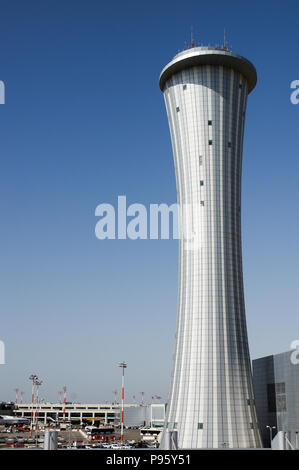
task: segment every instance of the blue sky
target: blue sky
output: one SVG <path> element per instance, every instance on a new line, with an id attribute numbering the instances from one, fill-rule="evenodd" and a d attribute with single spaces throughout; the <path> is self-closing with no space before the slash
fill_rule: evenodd
<path id="1" fill-rule="evenodd" d="M 295 1 L 253 1 L 245 7 L 240 1 L 126 1 L 105 2 L 90 0 L 34 1 L 0 0 L 0 79 L 6 84 L 6 104 L 0 106 L 1 144 L 0 200 L 1 214 L 0 244 L 1 250 L 1 320 L 0 338 L 6 344 L 6 364 L 0 366 L 0 399 L 13 399 L 15 386 L 25 391 L 24 400 L 29 400 L 31 391 L 28 375 L 36 372 L 44 382 L 39 395 L 52 401 L 57 399 L 57 392 L 66 384 L 70 400 L 99 402 L 114 399 L 113 390 L 121 387 L 121 371 L 116 365 L 126 360 L 126 400 L 130 402 L 144 390 L 146 401 L 156 394 L 167 399 L 174 342 L 177 294 L 177 240 L 99 240 L 94 236 L 96 206 L 103 202 L 116 204 L 118 195 L 126 195 L 128 203 L 176 203 L 175 178 L 167 119 L 158 79 L 161 70 L 189 39 L 192 24 L 196 41 L 213 45 L 222 42 L 224 27 L 231 48 L 254 63 L 258 74 L 258 85 L 249 98 L 245 132 L 243 174 L 243 257 L 248 331 L 252 358 L 288 350 L 291 342 L 299 337 L 298 293 L 298 139 L 299 107 L 290 103 L 290 82 L 299 78 L 298 51 L 298 24 L 299 4 Z"/>

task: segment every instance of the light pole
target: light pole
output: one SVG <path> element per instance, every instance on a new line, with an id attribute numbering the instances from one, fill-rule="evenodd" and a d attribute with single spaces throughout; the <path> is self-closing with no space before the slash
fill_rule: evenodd
<path id="1" fill-rule="evenodd" d="M 266 426 L 267 429 L 268 427 L 270 434 L 270 446 L 271 448 L 272 439 L 272 435 L 273 429 L 276 429 L 276 426 Z"/>
<path id="2" fill-rule="evenodd" d="M 30 422 L 31 420 L 30 427 L 30 435 L 32 438 L 33 422 L 33 414 L 34 396 L 34 391 L 35 383 L 38 378 L 37 375 L 33 374 L 31 374 L 29 378 L 30 381 L 32 381 L 32 402 L 31 417 Z"/>
<path id="3" fill-rule="evenodd" d="M 63 388 L 64 400 L 63 415 L 63 424 L 65 424 L 65 415 L 66 409 L 65 411 L 66 403 L 66 396 L 67 388 L 65 385 Z"/>
<path id="4" fill-rule="evenodd" d="M 114 390 L 113 392 L 115 396 L 114 405 L 118 404 L 117 403 L 117 390 Z"/>
<path id="5" fill-rule="evenodd" d="M 36 403 L 35 418 L 36 416 L 35 423 L 35 427 L 36 433 L 38 430 L 38 415 L 39 397 L 39 386 L 41 386 L 43 382 L 38 379 L 37 378 L 35 382 L 36 388 Z"/>
<path id="6" fill-rule="evenodd" d="M 13 390 L 16 392 L 15 406 L 14 409 L 15 415 L 17 415 L 17 410 L 16 412 L 18 401 L 18 395 L 19 389 L 17 388 Z"/>
<path id="7" fill-rule="evenodd" d="M 123 441 L 123 435 L 124 425 L 123 421 L 124 415 L 124 370 L 127 366 L 128 365 L 124 362 L 123 362 L 118 365 L 122 368 L 122 399 L 121 416 L 121 441 Z"/>

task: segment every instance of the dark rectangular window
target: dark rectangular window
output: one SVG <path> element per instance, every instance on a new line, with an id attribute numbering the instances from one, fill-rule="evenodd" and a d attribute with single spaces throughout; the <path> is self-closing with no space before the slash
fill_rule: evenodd
<path id="1" fill-rule="evenodd" d="M 178 107 L 176 107 L 176 111 L 179 112 L 180 110 L 180 108 Z"/>
<path id="2" fill-rule="evenodd" d="M 203 423 L 198 423 L 198 429 L 203 429 Z"/>
<path id="3" fill-rule="evenodd" d="M 276 393 L 279 394 L 284 394 L 285 392 L 285 383 L 277 383 L 275 384 L 276 386 Z"/>
<path id="4" fill-rule="evenodd" d="M 183 86 L 183 90 L 186 90 L 187 89 L 187 85 L 185 83 Z"/>
<path id="5" fill-rule="evenodd" d="M 286 401 L 286 392 L 285 383 L 283 382 L 281 383 L 276 383 L 276 401 L 277 411 L 281 411 L 279 412 L 285 411 L 287 410 Z"/>
<path id="6" fill-rule="evenodd" d="M 208 125 L 212 125 L 212 120 L 208 120 Z"/>
<path id="7" fill-rule="evenodd" d="M 199 165 L 202 165 L 203 157 L 201 156 L 199 156 Z"/>
<path id="8" fill-rule="evenodd" d="M 282 412 L 287 410 L 286 403 L 286 396 L 285 394 L 283 395 L 277 395 L 277 411 Z"/>
<path id="9" fill-rule="evenodd" d="M 281 383 L 267 384 L 268 409 L 269 412 L 282 412 L 287 410 L 286 396 L 285 389 L 285 383 L 283 382 Z"/>
<path id="10" fill-rule="evenodd" d="M 177 429 L 177 424 L 179 423 L 175 422 L 173 428 L 173 429 Z"/>
<path id="11" fill-rule="evenodd" d="M 268 412 L 276 412 L 276 401 L 275 388 L 275 384 L 273 383 L 271 384 L 267 384 L 267 394 L 268 408 Z"/>
<path id="12" fill-rule="evenodd" d="M 204 206 L 204 201 L 200 201 L 201 206 Z"/>
<path id="13" fill-rule="evenodd" d="M 231 142 L 228 142 L 228 147 L 231 148 Z"/>
<path id="14" fill-rule="evenodd" d="M 200 180 L 200 186 L 203 186 L 204 185 L 204 181 L 202 180 Z"/>
<path id="15" fill-rule="evenodd" d="M 212 140 L 209 140 L 209 145 L 212 145 Z"/>

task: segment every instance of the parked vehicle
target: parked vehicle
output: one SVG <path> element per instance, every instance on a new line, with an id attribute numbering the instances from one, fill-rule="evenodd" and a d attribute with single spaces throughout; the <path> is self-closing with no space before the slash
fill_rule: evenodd
<path id="1" fill-rule="evenodd" d="M 23 427 L 18 427 L 17 430 L 19 432 L 26 432 L 30 430 L 30 428 L 26 426 L 21 426 Z"/>

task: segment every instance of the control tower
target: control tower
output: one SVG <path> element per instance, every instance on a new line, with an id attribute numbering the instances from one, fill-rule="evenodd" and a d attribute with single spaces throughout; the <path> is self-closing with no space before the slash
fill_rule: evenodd
<path id="1" fill-rule="evenodd" d="M 176 340 L 172 378 L 161 448 L 168 449 L 173 441 L 178 449 L 219 448 L 251 448 L 262 447 L 255 407 L 245 313 L 242 265 L 241 232 L 241 179 L 243 136 L 247 96 L 254 89 L 257 79 L 256 70 L 248 60 L 224 48 L 204 47 L 192 47 L 177 55 L 161 72 L 159 84 L 164 95 L 173 149 L 179 211 L 180 240 L 179 245 L 179 290 Z"/>

